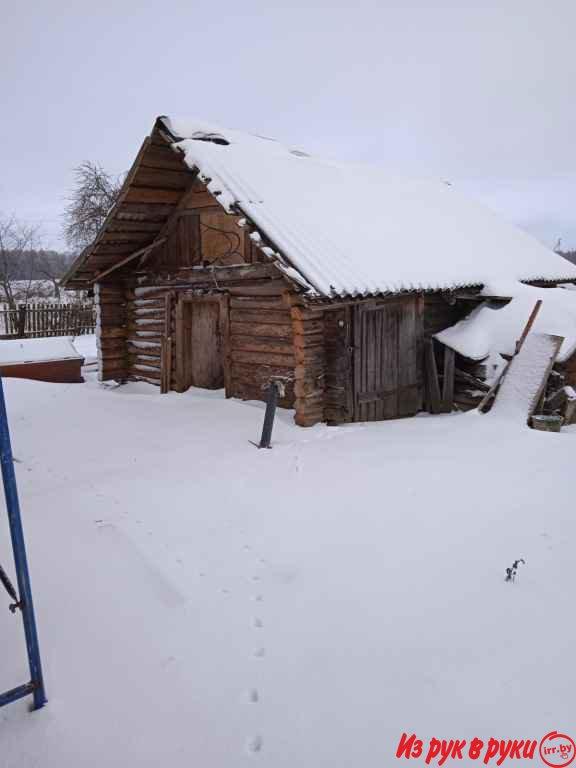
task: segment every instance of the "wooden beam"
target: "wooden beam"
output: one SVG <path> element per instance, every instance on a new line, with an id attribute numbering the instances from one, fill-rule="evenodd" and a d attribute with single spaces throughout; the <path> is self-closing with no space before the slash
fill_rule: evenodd
<path id="1" fill-rule="evenodd" d="M 107 275 L 137 258 L 142 256 L 141 266 L 152 250 L 166 241 L 171 228 L 174 223 L 183 209 L 188 203 L 196 177 L 197 176 L 193 175 L 187 190 L 183 194 L 179 202 L 162 227 L 157 237 L 153 242 L 131 254 L 106 270 L 98 274 L 90 283 L 97 282 Z"/>
<path id="2" fill-rule="evenodd" d="M 516 342 L 514 354 L 506 364 L 490 389 L 483 398 L 478 407 L 478 410 L 483 413 L 488 410 L 488 406 L 493 398 L 495 398 L 502 382 L 505 378 L 514 357 L 520 352 L 525 340 L 533 325 L 542 304 L 542 300 L 537 300 L 525 326 L 520 339 Z"/>
<path id="3" fill-rule="evenodd" d="M 443 411 L 450 413 L 453 407 L 454 395 L 455 360 L 455 351 L 451 348 L 445 345 L 444 350 L 443 390 L 442 388 Z"/>
<path id="4" fill-rule="evenodd" d="M 119 208 L 125 200 L 145 152 L 151 140 L 149 135 L 143 142 L 131 168 L 124 181 L 117 200 L 112 208 L 108 213 L 102 226 L 93 243 L 82 251 L 82 252 L 72 263 L 60 280 L 60 284 L 64 286 L 67 280 L 73 276 L 88 260 L 93 251 L 94 247 L 99 243 L 103 234 L 107 229 L 108 224 L 113 220 Z M 94 281 L 89 281 L 89 285 Z"/>
<path id="5" fill-rule="evenodd" d="M 121 267 L 127 264 L 134 259 L 145 254 L 165 241 L 167 237 L 158 238 L 148 245 L 129 255 L 102 272 L 98 273 L 95 277 L 89 280 L 89 284 L 94 284 Z"/>
<path id="6" fill-rule="evenodd" d="M 428 397 L 428 406 L 431 413 L 435 414 L 440 413 L 442 409 L 441 404 L 440 390 L 433 341 L 432 337 L 424 340 L 425 350 L 425 355 L 426 377 Z"/>

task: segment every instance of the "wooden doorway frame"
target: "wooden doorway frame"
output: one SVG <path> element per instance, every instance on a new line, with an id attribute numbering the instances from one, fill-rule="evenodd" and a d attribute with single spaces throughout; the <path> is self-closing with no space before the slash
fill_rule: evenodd
<path id="1" fill-rule="evenodd" d="M 353 320 L 352 329 L 353 347 L 351 379 L 352 406 L 352 418 L 354 422 L 365 421 L 381 421 L 405 417 L 414 415 L 422 409 L 422 355 L 423 333 L 423 317 L 424 301 L 422 296 L 409 294 L 394 296 L 383 300 L 369 299 L 358 304 L 353 308 L 352 315 Z M 401 392 L 416 389 L 419 403 L 414 412 L 401 413 L 374 419 L 367 418 L 360 401 L 361 383 L 361 368 L 364 363 L 370 367 L 382 365 L 381 351 L 378 352 L 378 360 L 374 359 L 370 360 L 370 350 L 366 347 L 362 332 L 362 323 L 361 316 L 363 312 L 379 311 L 391 308 L 395 305 L 406 305 L 414 302 L 415 320 L 414 335 L 409 341 L 415 345 L 416 371 L 415 381 L 408 384 L 400 385 L 389 391 L 381 390 L 382 400 L 386 397 L 399 397 Z M 402 339 L 398 338 L 396 349 L 398 353 L 397 370 L 401 371 L 401 362 L 400 358 L 406 348 L 402 343 Z M 401 410 L 399 400 L 396 409 Z M 388 340 L 382 338 L 382 345 Z"/>
<path id="2" fill-rule="evenodd" d="M 193 353 L 190 335 L 186 328 L 185 317 L 187 312 L 191 312 L 193 306 L 202 303 L 209 303 L 216 304 L 219 308 L 219 323 L 221 335 L 222 364 L 223 370 L 225 395 L 228 399 L 231 395 L 231 387 L 229 327 L 229 299 L 228 294 L 195 294 L 181 293 L 178 298 L 176 305 L 175 334 L 175 359 L 176 391 L 184 392 L 190 388 L 192 376 L 192 357 Z"/>

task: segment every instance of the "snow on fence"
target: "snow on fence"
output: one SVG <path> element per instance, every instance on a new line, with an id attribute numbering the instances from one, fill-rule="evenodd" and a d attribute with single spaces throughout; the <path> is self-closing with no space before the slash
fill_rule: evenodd
<path id="1" fill-rule="evenodd" d="M 96 312 L 94 304 L 41 304 L 19 305 L 18 309 L 0 309 L 0 339 L 21 338 L 36 338 L 58 336 L 74 336 L 94 333 L 96 320 Z"/>

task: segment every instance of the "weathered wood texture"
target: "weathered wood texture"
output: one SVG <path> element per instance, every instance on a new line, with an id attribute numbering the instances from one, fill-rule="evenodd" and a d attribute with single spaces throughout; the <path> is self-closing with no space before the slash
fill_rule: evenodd
<path id="1" fill-rule="evenodd" d="M 190 386 L 225 386 L 226 395 L 245 399 L 265 399 L 265 387 L 271 376 L 284 376 L 287 380 L 286 394 L 279 404 L 284 407 L 292 407 L 294 400 L 294 378 L 295 356 L 292 340 L 292 323 L 289 309 L 282 298 L 287 284 L 270 265 L 256 264 L 252 266 L 209 269 L 180 270 L 176 278 L 154 284 L 155 275 L 147 275 L 148 285 L 130 279 L 126 285 L 126 341 L 128 377 L 157 384 L 164 390 L 184 391 Z M 200 310 L 200 306 L 215 301 L 222 305 L 218 319 L 211 309 Z"/>
<path id="2" fill-rule="evenodd" d="M 295 421 L 299 426 L 311 426 L 324 420 L 325 394 L 325 364 L 326 360 L 324 338 L 324 314 L 322 310 L 312 310 L 306 308 L 301 298 L 292 293 L 286 292 L 284 296 L 285 303 L 289 310 L 294 359 L 294 395 Z"/>
<path id="3" fill-rule="evenodd" d="M 240 216 L 227 213 L 190 168 L 185 163 L 181 155 L 170 147 L 159 135 L 154 134 L 144 142 L 128 175 L 118 201 L 110 213 L 95 242 L 86 253 L 68 283 L 71 288 L 82 287 L 113 269 L 119 272 L 118 278 L 127 276 L 133 268 L 131 256 L 166 235 L 166 240 L 142 257 L 154 271 L 174 271 L 179 268 L 207 263 L 229 264 L 258 263 L 268 261 L 255 241 L 250 239 L 250 230 L 239 226 Z"/>
<path id="4" fill-rule="evenodd" d="M 23 338 L 36 338 L 68 335 L 73 336 L 94 333 L 96 318 L 95 308 L 92 302 L 65 305 L 52 303 L 19 305 L 17 309 L 0 309 L 0 339 Z"/>
<path id="5" fill-rule="evenodd" d="M 556 368 L 565 376 L 565 384 L 574 387 L 576 390 L 576 351 L 568 360 L 556 364 Z"/>
<path id="6" fill-rule="evenodd" d="M 444 294 L 437 292 L 424 294 L 424 302 L 423 317 L 424 333 L 429 336 L 439 332 L 453 325 L 468 314 L 472 305 L 468 302 L 458 301 L 450 304 Z"/>
<path id="7" fill-rule="evenodd" d="M 57 383 L 82 383 L 84 380 L 82 376 L 82 366 L 85 359 L 80 358 L 74 359 L 39 361 L 26 363 L 12 364 L 4 364 L 0 365 L 0 376 L 10 378 L 20 378 Z"/>
<path id="8" fill-rule="evenodd" d="M 353 352 L 352 329 L 352 307 L 342 307 L 337 309 L 325 311 L 324 316 L 325 378 L 324 418 L 330 424 L 339 424 L 353 421 L 354 417 L 353 398 Z"/>
<path id="9" fill-rule="evenodd" d="M 420 297 L 399 297 L 381 302 L 366 301 L 355 308 L 354 321 L 354 421 L 372 421 L 414 415 L 422 408 L 421 346 L 422 342 L 422 301 Z"/>
<path id="10" fill-rule="evenodd" d="M 231 396 L 247 399 L 266 400 L 265 388 L 272 376 L 280 376 L 286 378 L 286 394 L 278 403 L 283 407 L 292 407 L 294 402 L 294 378 L 295 360 L 289 307 L 284 303 L 281 291 L 275 295 L 265 296 L 235 295 L 230 298 L 230 330 Z"/>
<path id="11" fill-rule="evenodd" d="M 126 326 L 127 314 L 127 306 L 122 283 L 98 283 L 95 289 L 96 317 L 96 332 L 98 359 L 98 373 L 100 381 L 115 380 L 125 380 L 128 373 L 128 360 L 126 344 L 127 334 Z"/>

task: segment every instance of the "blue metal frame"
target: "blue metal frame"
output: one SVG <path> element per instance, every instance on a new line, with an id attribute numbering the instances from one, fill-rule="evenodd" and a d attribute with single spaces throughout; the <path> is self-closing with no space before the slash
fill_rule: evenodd
<path id="1" fill-rule="evenodd" d="M 28 695 L 33 695 L 33 709 L 40 709 L 47 701 L 45 692 L 37 633 L 26 553 L 12 452 L 7 414 L 2 381 L 0 376 L 0 462 L 14 558 L 20 600 L 19 607 L 22 613 L 31 681 L 0 695 L 0 707 Z"/>

